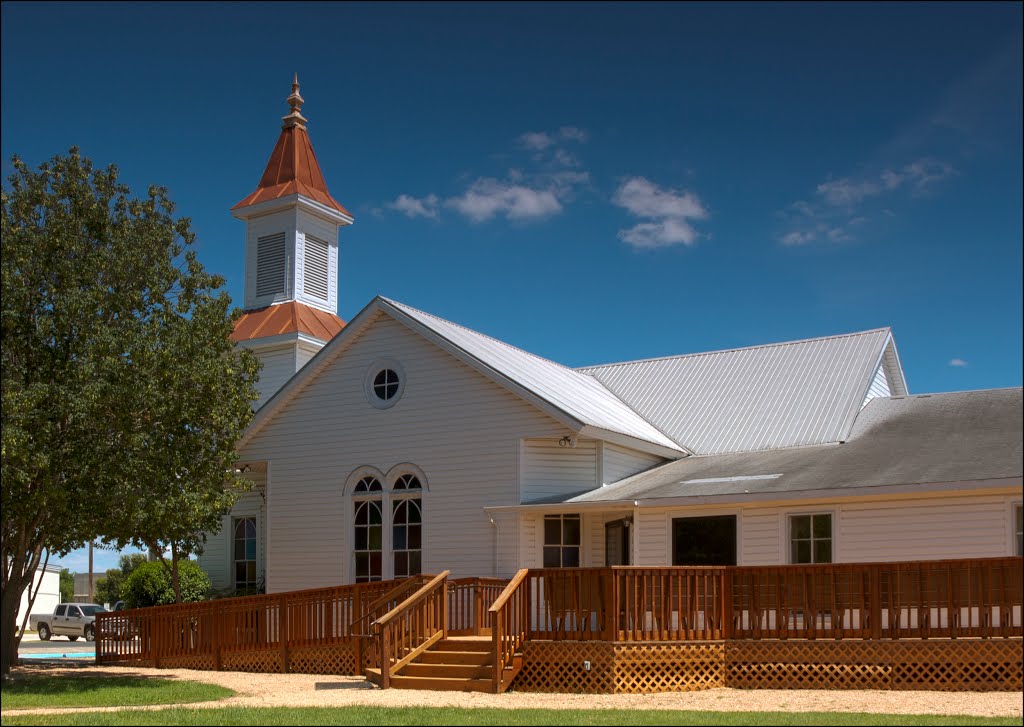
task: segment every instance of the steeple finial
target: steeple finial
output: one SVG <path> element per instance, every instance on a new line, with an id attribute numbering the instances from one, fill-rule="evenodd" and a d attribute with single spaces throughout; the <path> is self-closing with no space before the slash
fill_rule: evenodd
<path id="1" fill-rule="evenodd" d="M 301 110 L 304 100 L 299 92 L 300 85 L 296 71 L 292 85 L 292 92 L 286 99 L 291 108 L 291 112 L 286 116 L 282 118 L 284 128 L 298 127 L 304 129 L 307 121 L 301 114 Z"/>

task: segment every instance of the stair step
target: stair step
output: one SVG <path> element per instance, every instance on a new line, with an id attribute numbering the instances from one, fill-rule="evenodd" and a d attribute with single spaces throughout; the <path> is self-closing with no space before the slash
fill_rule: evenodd
<path id="1" fill-rule="evenodd" d="M 482 666 L 492 662 L 493 657 L 490 652 L 445 650 L 437 651 L 430 649 L 421 654 L 415 661 L 425 664 L 453 664 Z"/>
<path id="2" fill-rule="evenodd" d="M 493 691 L 493 685 L 491 679 L 476 679 L 433 677 L 399 676 L 391 676 L 391 686 L 395 688 L 447 691 L 481 692 L 488 693 Z"/>
<path id="3" fill-rule="evenodd" d="M 431 647 L 432 651 L 484 652 L 489 654 L 493 648 L 492 642 L 488 639 L 459 638 L 455 637 L 439 641 Z"/>
<path id="4" fill-rule="evenodd" d="M 401 670 L 401 676 L 418 677 L 433 677 L 475 679 L 491 679 L 493 669 L 492 665 L 475 665 L 432 663 L 414 663 L 406 664 Z"/>

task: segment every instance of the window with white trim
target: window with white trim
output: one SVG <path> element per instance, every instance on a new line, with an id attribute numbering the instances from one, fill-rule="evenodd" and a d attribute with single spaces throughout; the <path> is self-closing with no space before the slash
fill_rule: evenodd
<path id="1" fill-rule="evenodd" d="M 556 568 L 579 567 L 581 562 L 581 518 L 579 514 L 567 514 L 563 515 L 544 515 L 544 533 L 543 566 L 547 568 Z"/>
<path id="2" fill-rule="evenodd" d="M 829 563 L 833 562 L 832 513 L 814 513 L 810 514 L 791 515 L 789 519 L 790 527 L 790 562 L 794 564 Z"/>
<path id="3" fill-rule="evenodd" d="M 355 582 L 381 581 L 383 577 L 383 534 L 382 501 L 383 489 L 378 479 L 372 476 L 365 476 L 359 480 L 353 491 L 354 502 L 354 534 L 353 549 L 355 556 Z"/>
<path id="4" fill-rule="evenodd" d="M 404 578 L 422 573 L 422 500 L 420 495 L 422 488 L 420 481 L 414 474 L 403 474 L 396 480 L 392 493 L 392 547 L 394 578 Z"/>
<path id="5" fill-rule="evenodd" d="M 257 545 L 256 520 L 255 517 L 233 518 L 233 548 L 234 582 L 236 590 L 242 590 L 258 587 L 257 562 Z"/>

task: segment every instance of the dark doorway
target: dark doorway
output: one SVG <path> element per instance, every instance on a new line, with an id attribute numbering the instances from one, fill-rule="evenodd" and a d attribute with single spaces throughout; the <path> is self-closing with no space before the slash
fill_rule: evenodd
<path id="1" fill-rule="evenodd" d="M 736 565 L 737 543 L 736 516 L 729 516 L 674 518 L 672 522 L 672 564 L 679 566 L 698 565 L 703 566 Z"/>
<path id="2" fill-rule="evenodd" d="M 630 532 L 628 520 L 622 519 L 605 524 L 605 566 L 631 565 L 630 550 Z"/>

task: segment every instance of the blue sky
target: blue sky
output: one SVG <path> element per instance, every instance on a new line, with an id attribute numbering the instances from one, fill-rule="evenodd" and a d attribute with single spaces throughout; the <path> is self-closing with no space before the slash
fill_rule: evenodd
<path id="1" fill-rule="evenodd" d="M 16 152 L 33 166 L 75 144 L 96 163 L 116 163 L 134 190 L 162 183 L 198 232 L 200 257 L 207 267 L 226 276 L 232 298 L 241 300 L 244 226 L 227 209 L 255 188 L 279 132 L 293 71 L 299 73 L 311 138 L 331 191 L 357 218 L 340 233 L 340 315 L 348 320 L 378 292 L 572 366 L 717 349 L 892 326 L 912 393 L 1021 385 L 1022 377 L 1022 20 L 1020 3 L 854 4 L 344 4 L 60 4 L 5 2 L 2 7 L 2 176 Z M 65 559 L 76 571 L 85 568 L 84 552 Z"/>

